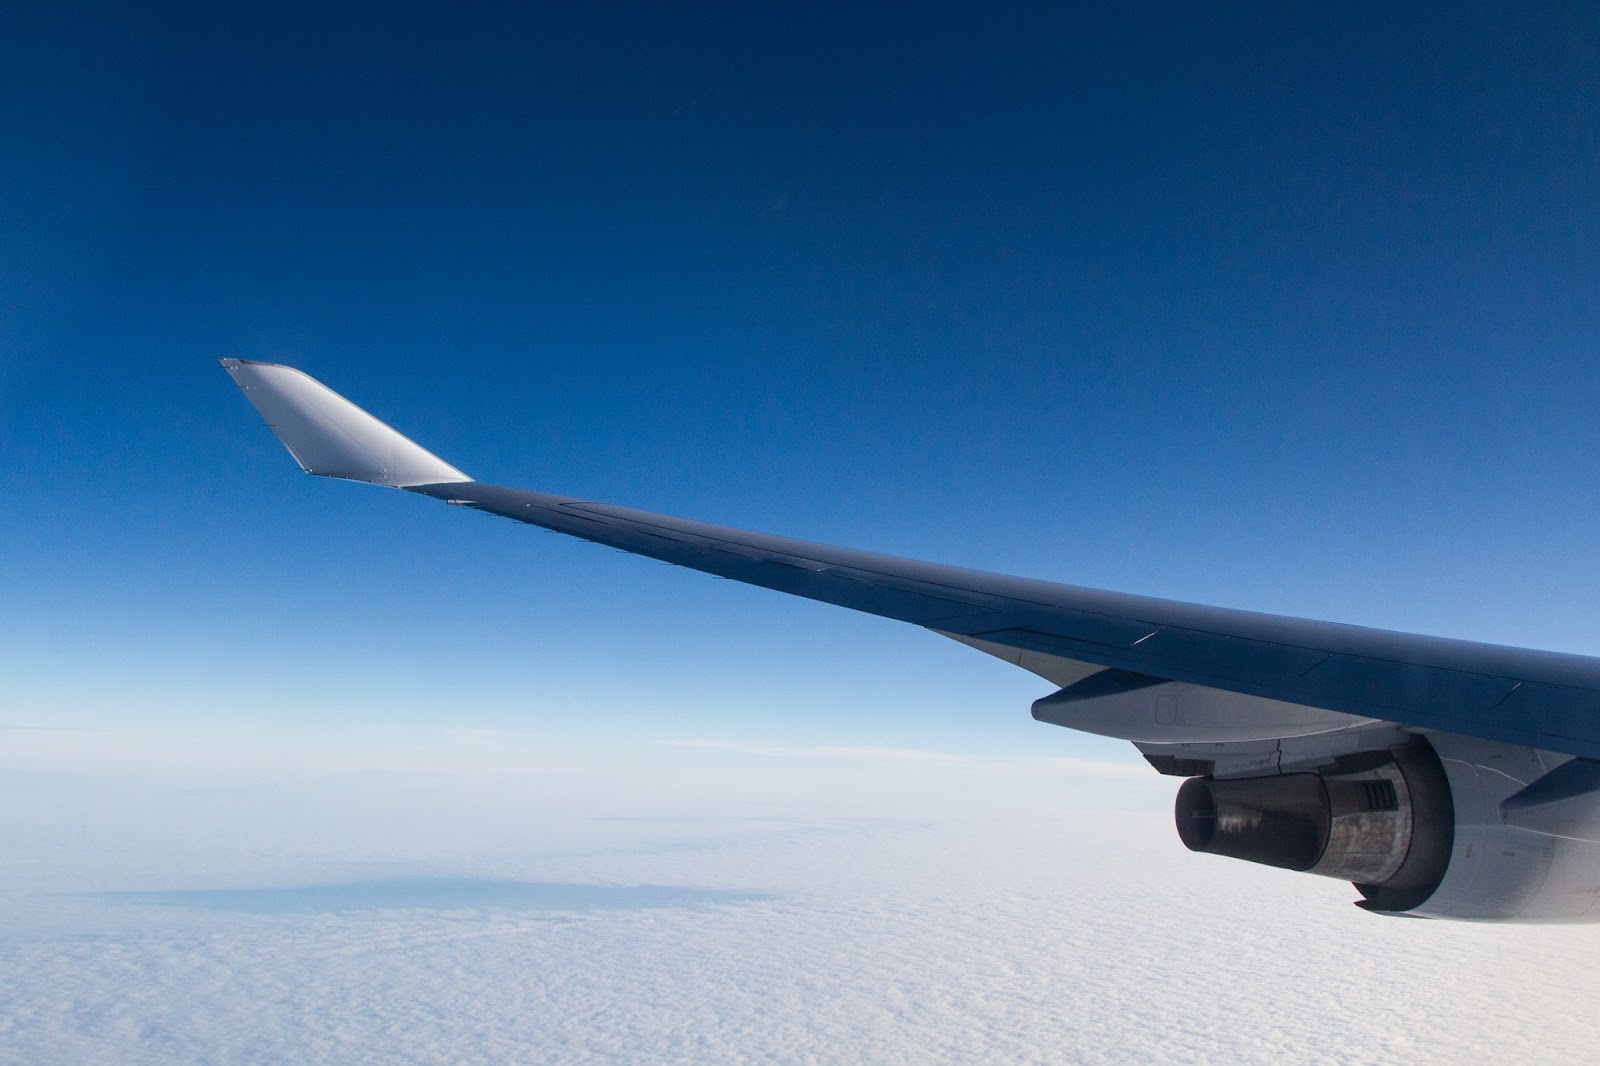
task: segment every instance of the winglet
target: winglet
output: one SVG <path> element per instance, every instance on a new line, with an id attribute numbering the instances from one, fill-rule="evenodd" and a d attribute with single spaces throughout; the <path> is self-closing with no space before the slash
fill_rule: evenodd
<path id="1" fill-rule="evenodd" d="M 302 468 L 308 473 L 401 488 L 410 486 L 471 481 L 469 477 L 296 368 L 278 364 L 225 358 L 218 360 Z"/>

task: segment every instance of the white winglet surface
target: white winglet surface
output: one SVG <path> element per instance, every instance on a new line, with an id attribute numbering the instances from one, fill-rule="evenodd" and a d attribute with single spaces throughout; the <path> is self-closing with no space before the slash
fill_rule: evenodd
<path id="1" fill-rule="evenodd" d="M 219 361 L 298 463 L 307 473 L 401 488 L 410 486 L 471 481 L 471 478 L 299 370 L 283 365 L 227 358 Z"/>

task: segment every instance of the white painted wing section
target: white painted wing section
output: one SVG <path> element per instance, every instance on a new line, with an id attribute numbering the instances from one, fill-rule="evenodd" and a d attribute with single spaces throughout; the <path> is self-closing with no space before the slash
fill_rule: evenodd
<path id="1" fill-rule="evenodd" d="M 224 358 L 219 361 L 298 463 L 307 473 L 400 488 L 431 484 L 471 482 L 471 478 L 299 370 L 283 365 Z"/>

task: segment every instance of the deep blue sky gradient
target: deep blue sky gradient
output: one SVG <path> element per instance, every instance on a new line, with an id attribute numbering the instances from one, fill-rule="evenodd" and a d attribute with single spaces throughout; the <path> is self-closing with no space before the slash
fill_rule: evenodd
<path id="1" fill-rule="evenodd" d="M 718 5 L 401 6 L 8 7 L 0 27 L 0 479 L 0 661 L 14 681 L 0 724 L 131 725 L 154 716 L 275 723 L 412 721 L 955 747 L 1082 748 L 1025 716 L 1043 684 L 913 630 L 692 575 L 402 495 L 302 477 L 214 364 L 221 355 L 296 363 L 475 476 L 832 542 L 1127 591 L 1573 651 L 1600 652 L 1594 543 L 1600 524 L 1600 15 L 1586 5 L 1182 5 L 922 7 L 758 3 Z"/>

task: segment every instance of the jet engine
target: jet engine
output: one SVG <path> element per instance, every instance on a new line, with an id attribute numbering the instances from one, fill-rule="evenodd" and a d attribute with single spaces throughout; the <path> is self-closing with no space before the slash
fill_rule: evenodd
<path id="1" fill-rule="evenodd" d="M 1600 777 L 1587 765 L 1575 766 L 1564 756 L 1451 734 L 1431 733 L 1403 746 L 1343 756 L 1315 770 L 1246 777 L 1193 777 L 1181 785 L 1174 808 L 1178 832 L 1188 849 L 1351 881 L 1364 897 L 1357 905 L 1374 912 L 1475 920 L 1600 921 L 1600 791 L 1583 792 L 1572 783 Z M 1558 825 L 1563 836 L 1545 830 Z"/>
<path id="2" fill-rule="evenodd" d="M 1392 751 L 1365 753 L 1338 761 L 1327 771 L 1220 780 L 1192 777 L 1179 789 L 1175 813 L 1179 834 L 1187 848 L 1350 881 L 1365 895 L 1365 905 L 1374 910 L 1404 911 L 1423 904 L 1440 885 L 1449 863 L 1454 826 L 1449 786 L 1438 756 L 1424 743 Z"/>

